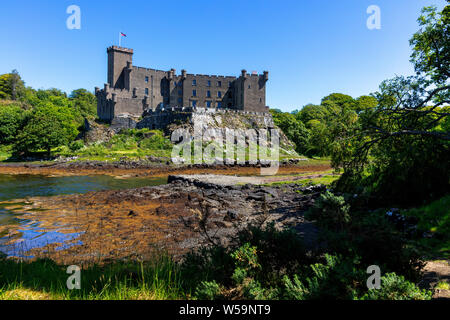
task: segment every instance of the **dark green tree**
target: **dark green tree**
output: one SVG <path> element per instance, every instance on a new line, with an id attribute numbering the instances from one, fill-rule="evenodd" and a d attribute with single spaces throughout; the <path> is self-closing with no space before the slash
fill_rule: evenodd
<path id="1" fill-rule="evenodd" d="M 424 8 L 419 21 L 421 28 L 413 37 L 411 41 L 413 48 L 412 58 L 417 75 L 408 77 L 399 76 L 381 83 L 379 92 L 373 94 L 379 104 L 374 108 L 370 108 L 361 113 L 359 121 L 360 125 L 352 134 L 347 136 L 345 142 L 353 147 L 346 149 L 346 157 L 339 153 L 333 154 L 335 167 L 344 166 L 345 172 L 337 186 L 343 190 L 359 185 L 391 202 L 411 203 L 438 197 L 449 190 L 450 156 L 449 108 L 450 96 L 448 74 L 448 66 L 437 62 L 448 59 L 444 57 L 449 50 L 450 42 L 446 41 L 437 43 L 433 40 L 436 34 L 442 34 L 443 30 L 448 30 L 448 20 L 449 5 L 441 13 L 435 8 Z M 362 179 L 365 170 L 370 174 L 366 179 Z"/>
<path id="2" fill-rule="evenodd" d="M 0 99 L 6 99 L 17 100 L 22 97 L 25 87 L 24 83 L 16 69 L 11 72 L 12 73 L 0 75 Z"/>
<path id="3" fill-rule="evenodd" d="M 34 108 L 24 127 L 18 135 L 14 145 L 14 149 L 16 153 L 29 153 L 33 151 L 45 150 L 49 156 L 52 149 L 59 146 L 68 144 L 75 138 L 78 133 L 76 123 L 73 115 L 69 109 L 64 107 L 56 106 L 49 102 L 44 102 Z"/>
<path id="4" fill-rule="evenodd" d="M 0 106 L 0 145 L 7 144 L 11 144 L 14 140 L 18 132 L 23 125 L 25 120 L 25 112 L 20 106 L 13 104 L 10 105 Z"/>
<path id="5" fill-rule="evenodd" d="M 79 89 L 72 91 L 69 97 L 73 104 L 73 107 L 75 111 L 80 117 L 85 118 L 95 118 L 97 115 L 97 100 L 95 95 L 85 89 Z"/>

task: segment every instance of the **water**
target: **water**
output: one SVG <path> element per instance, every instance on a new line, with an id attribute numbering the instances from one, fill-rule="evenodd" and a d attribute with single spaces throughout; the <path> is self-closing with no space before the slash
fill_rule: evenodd
<path id="1" fill-rule="evenodd" d="M 36 175 L 0 175 L 0 202 L 15 199 L 22 199 L 27 197 L 60 195 L 82 193 L 94 191 L 120 189 L 138 188 L 138 187 L 159 185 L 167 183 L 167 177 L 138 177 L 119 179 L 111 176 L 101 175 L 78 176 L 56 177 L 52 177 Z"/>
<path id="2" fill-rule="evenodd" d="M 23 256 L 23 252 L 35 248 L 39 248 L 51 243 L 61 243 L 60 250 L 65 248 L 64 241 L 71 240 L 79 236 L 79 233 L 66 233 L 54 231 L 47 231 L 41 229 L 38 224 L 31 225 L 27 219 L 21 218 L 20 206 L 23 204 L 19 201 L 15 201 L 15 199 L 23 199 L 28 197 L 43 196 L 65 195 L 70 194 L 81 194 L 94 191 L 136 188 L 146 186 L 154 186 L 167 183 L 167 177 L 145 177 L 119 178 L 103 175 L 74 176 L 60 177 L 52 177 L 36 175 L 0 175 L 0 226 L 5 225 L 11 225 L 18 229 L 19 233 L 16 238 L 18 241 L 12 246 L 7 243 L 10 239 L 4 236 L 9 232 L 5 230 L 0 236 L 0 251 L 9 256 Z M 11 206 L 11 203 L 5 204 L 1 204 L 2 201 L 14 202 L 14 206 L 18 208 L 10 211 L 4 207 Z"/>

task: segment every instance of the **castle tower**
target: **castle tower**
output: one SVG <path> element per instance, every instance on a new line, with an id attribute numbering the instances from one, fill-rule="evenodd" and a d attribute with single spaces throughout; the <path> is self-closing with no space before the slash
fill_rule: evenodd
<path id="1" fill-rule="evenodd" d="M 115 46 L 112 46 L 107 49 L 108 57 L 108 83 L 111 88 L 115 88 L 122 89 L 126 87 L 126 76 L 127 68 L 130 68 L 132 65 L 132 61 L 133 51 L 134 50 Z"/>

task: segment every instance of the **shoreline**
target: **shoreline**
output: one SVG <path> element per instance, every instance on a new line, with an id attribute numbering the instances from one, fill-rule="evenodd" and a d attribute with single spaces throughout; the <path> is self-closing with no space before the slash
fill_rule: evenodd
<path id="1" fill-rule="evenodd" d="M 204 164 L 198 165 L 179 165 L 156 163 L 143 163 L 135 161 L 123 162 L 85 161 L 87 162 L 78 162 L 36 163 L 0 163 L 0 174 L 19 175 L 69 176 L 92 175 L 103 175 L 118 176 L 131 175 L 135 177 L 142 177 L 151 176 L 155 177 L 176 174 L 210 174 L 233 175 L 260 175 L 261 165 L 208 165 Z M 298 163 L 285 163 L 281 164 L 276 175 L 286 175 L 302 173 L 327 171 L 332 169 L 329 161 L 305 161 Z"/>
<path id="2" fill-rule="evenodd" d="M 317 231 L 313 224 L 302 216 L 323 190 L 323 185 L 304 189 L 309 192 L 302 194 L 296 192 L 300 187 L 296 184 L 270 187 L 255 185 L 216 184 L 196 177 L 187 180 L 185 176 L 171 176 L 171 182 L 164 185 L 131 189 L 102 191 L 79 194 L 27 198 L 17 209 L 17 204 L 11 204 L 11 208 L 21 212 L 21 218 L 29 221 L 23 225 L 10 225 L 0 226 L 0 231 L 6 232 L 9 242 L 4 244 L 10 246 L 17 256 L 39 258 L 46 257 L 62 264 L 87 265 L 121 259 L 139 259 L 146 261 L 151 258 L 157 248 L 166 252 L 178 259 L 188 252 L 210 244 L 211 239 L 217 243 L 226 244 L 234 238 L 240 230 L 250 225 L 274 222 L 277 229 L 292 228 L 310 245 L 314 245 Z M 34 230 L 37 226 L 39 230 L 76 236 L 72 238 L 50 242 L 46 245 L 27 249 L 20 240 L 20 234 L 26 230 Z"/>

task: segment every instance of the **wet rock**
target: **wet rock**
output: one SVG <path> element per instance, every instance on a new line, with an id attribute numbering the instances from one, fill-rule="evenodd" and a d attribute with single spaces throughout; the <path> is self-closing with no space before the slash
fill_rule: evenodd
<path id="1" fill-rule="evenodd" d="M 226 215 L 224 219 L 224 220 L 229 221 L 231 221 L 239 219 L 239 213 L 237 211 L 233 210 L 228 210 Z"/>
<path id="2" fill-rule="evenodd" d="M 129 217 L 134 217 L 138 215 L 135 211 L 131 210 L 130 211 L 128 214 Z"/>

